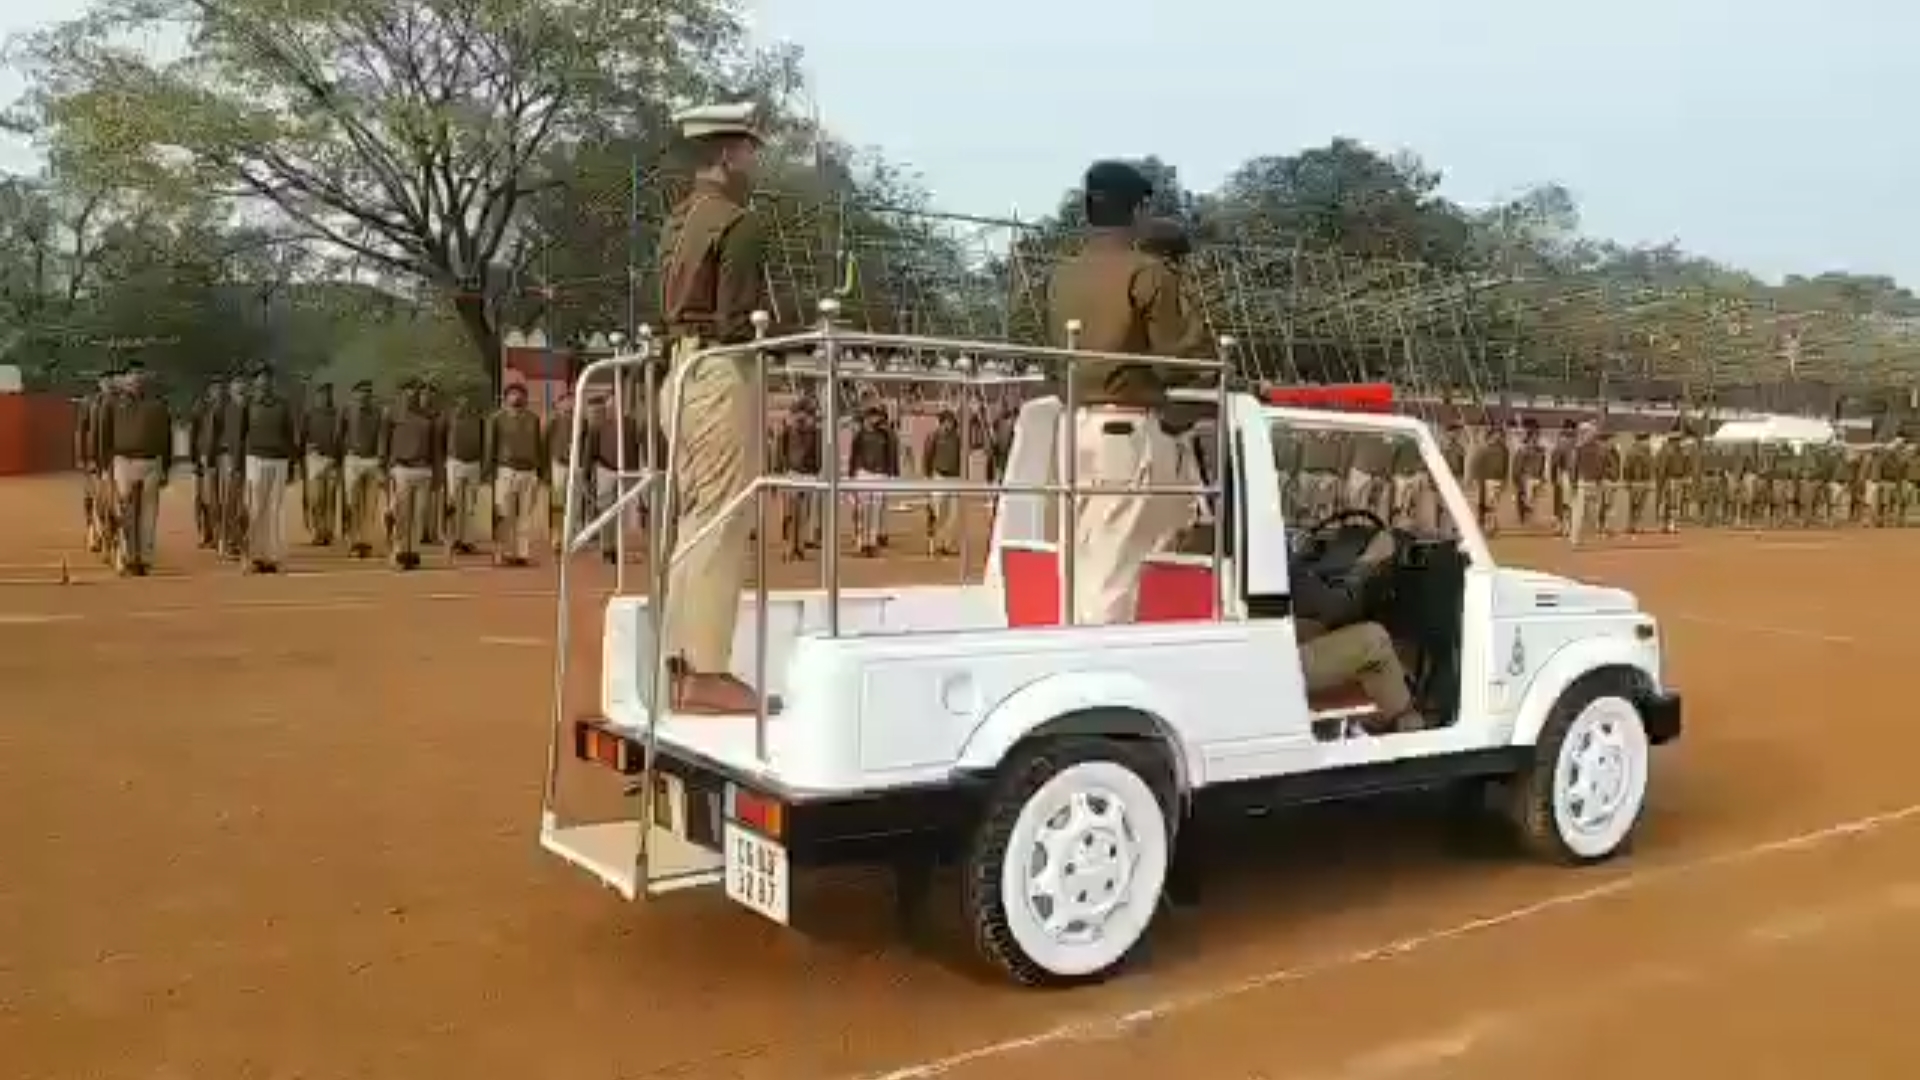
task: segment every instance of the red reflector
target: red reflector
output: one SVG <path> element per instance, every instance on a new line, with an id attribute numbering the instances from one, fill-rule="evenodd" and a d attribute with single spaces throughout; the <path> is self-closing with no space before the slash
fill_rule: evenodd
<path id="1" fill-rule="evenodd" d="M 779 802 L 760 794 L 730 784 L 728 791 L 728 815 L 734 820 L 772 839 L 781 839 L 784 823 L 784 808 Z"/>
<path id="2" fill-rule="evenodd" d="M 1267 388 L 1264 393 L 1266 403 L 1275 406 L 1357 412 L 1384 413 L 1393 411 L 1394 391 L 1391 383 L 1357 383 L 1353 384 L 1286 386 Z"/>
<path id="3" fill-rule="evenodd" d="M 623 773 L 639 772 L 639 754 L 633 751 L 631 742 L 591 721 L 577 721 L 575 727 L 574 750 L 578 759 L 599 764 Z"/>

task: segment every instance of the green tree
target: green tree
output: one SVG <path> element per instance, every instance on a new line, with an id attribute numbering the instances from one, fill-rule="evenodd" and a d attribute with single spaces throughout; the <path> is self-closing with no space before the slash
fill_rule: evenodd
<path id="1" fill-rule="evenodd" d="M 529 200 L 564 183 L 568 147 L 607 134 L 611 117 L 630 115 L 657 125 L 663 104 L 744 72 L 743 31 L 735 5 L 725 0 L 668 0 L 644 4 L 559 4 L 522 0 L 96 0 L 84 16 L 28 37 L 17 54 L 32 83 L 18 113 L 52 148 L 123 184 L 150 190 L 204 190 L 270 206 L 310 239 L 353 254 L 375 268 L 432 286 L 448 299 L 479 364 L 493 365 L 500 336 L 496 300 L 511 269 L 501 261 Z M 165 34 L 188 43 L 178 56 L 126 45 Z"/>

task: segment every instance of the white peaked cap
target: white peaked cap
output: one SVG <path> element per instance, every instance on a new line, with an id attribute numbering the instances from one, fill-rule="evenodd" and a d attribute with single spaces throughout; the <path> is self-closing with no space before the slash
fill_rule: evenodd
<path id="1" fill-rule="evenodd" d="M 672 117 L 686 139 L 700 139 L 721 136 L 749 137 L 758 140 L 763 137 L 758 128 L 758 107 L 752 102 L 721 103 L 683 109 Z"/>

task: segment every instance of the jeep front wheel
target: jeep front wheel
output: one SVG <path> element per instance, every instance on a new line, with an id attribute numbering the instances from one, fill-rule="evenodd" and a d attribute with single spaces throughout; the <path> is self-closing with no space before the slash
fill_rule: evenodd
<path id="1" fill-rule="evenodd" d="M 1625 850 L 1644 808 L 1649 780 L 1650 744 L 1640 712 L 1630 699 L 1608 687 L 1592 692 L 1574 692 L 1557 703 L 1541 734 L 1530 769 L 1511 788 L 1512 812 L 1524 842 L 1536 853 L 1557 862 L 1576 864 L 1603 861 Z"/>

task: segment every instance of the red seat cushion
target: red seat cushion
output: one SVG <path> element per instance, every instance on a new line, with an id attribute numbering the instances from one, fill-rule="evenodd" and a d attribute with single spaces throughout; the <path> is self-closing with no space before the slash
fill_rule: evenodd
<path id="1" fill-rule="evenodd" d="M 1190 556 L 1154 556 L 1145 561 L 1140 574 L 1135 617 L 1137 622 L 1210 621 L 1214 616 L 1214 573 L 1211 558 L 1201 559 Z"/>
<path id="2" fill-rule="evenodd" d="M 1009 627 L 1056 626 L 1060 621 L 1060 596 L 1061 584 L 1057 556 L 1050 548 L 1038 546 L 1022 547 L 1003 545 L 1000 552 L 1005 611 Z"/>
<path id="3" fill-rule="evenodd" d="M 1211 560 L 1179 555 L 1150 556 L 1141 568 L 1136 609 L 1136 622 L 1203 621 L 1213 619 L 1214 576 Z M 1061 574 L 1058 553 L 1049 545 L 1004 545 L 1001 549 L 1001 572 L 1007 621 L 1010 628 L 1060 625 Z"/>

